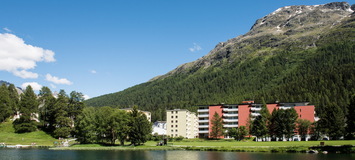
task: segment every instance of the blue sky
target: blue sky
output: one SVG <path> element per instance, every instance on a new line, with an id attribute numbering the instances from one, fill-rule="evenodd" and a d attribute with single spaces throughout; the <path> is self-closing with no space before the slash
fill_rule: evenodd
<path id="1" fill-rule="evenodd" d="M 219 43 L 246 33 L 257 20 L 281 7 L 292 5 L 312 5 L 329 3 L 333 1 L 321 0 L 251 0 L 247 1 L 227 0 L 222 1 L 198 0 L 102 0 L 3 0 L 0 5 L 0 79 L 13 83 L 17 86 L 24 86 L 31 83 L 34 88 L 42 86 L 49 86 L 53 92 L 63 89 L 68 93 L 72 91 L 78 91 L 90 97 L 121 91 L 135 85 L 146 82 L 153 77 L 167 73 L 181 64 L 193 61 L 205 55 Z"/>

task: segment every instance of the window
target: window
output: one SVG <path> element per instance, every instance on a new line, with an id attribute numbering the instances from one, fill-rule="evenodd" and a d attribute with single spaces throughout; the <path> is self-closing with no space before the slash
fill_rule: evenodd
<path id="1" fill-rule="evenodd" d="M 175 112 L 171 111 L 172 114 Z"/>
<path id="2" fill-rule="evenodd" d="M 176 120 L 176 123 L 178 123 L 178 120 Z"/>
<path id="3" fill-rule="evenodd" d="M 178 125 L 175 126 L 178 127 Z"/>
<path id="4" fill-rule="evenodd" d="M 172 133 L 174 130 L 171 130 Z"/>
<path id="5" fill-rule="evenodd" d="M 173 134 L 171 134 L 171 137 L 173 137 Z"/>
<path id="6" fill-rule="evenodd" d="M 173 125 L 170 126 L 173 128 Z"/>
<path id="7" fill-rule="evenodd" d="M 178 114 L 178 111 L 176 111 L 176 114 Z"/>
<path id="8" fill-rule="evenodd" d="M 173 123 L 173 120 L 171 120 L 171 123 Z"/>
<path id="9" fill-rule="evenodd" d="M 176 138 L 178 135 L 179 134 L 176 134 Z"/>
<path id="10" fill-rule="evenodd" d="M 174 118 L 172 115 L 171 118 Z"/>
<path id="11" fill-rule="evenodd" d="M 178 132 L 177 128 L 175 131 Z"/>
<path id="12" fill-rule="evenodd" d="M 178 118 L 178 116 L 175 117 Z"/>
<path id="13" fill-rule="evenodd" d="M 301 113 L 301 108 L 300 111 Z"/>
<path id="14" fill-rule="evenodd" d="M 301 114 L 300 117 L 301 119 Z"/>

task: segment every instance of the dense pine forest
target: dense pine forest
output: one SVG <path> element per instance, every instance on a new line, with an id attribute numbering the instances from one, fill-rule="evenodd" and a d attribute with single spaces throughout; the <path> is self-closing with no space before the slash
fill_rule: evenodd
<path id="1" fill-rule="evenodd" d="M 150 81 L 127 89 L 123 91 L 89 99 L 85 103 L 90 106 L 110 106 L 123 107 L 138 105 L 141 109 L 153 112 L 153 120 L 164 120 L 165 109 L 182 108 L 189 108 L 193 109 L 195 105 L 218 104 L 218 103 L 237 104 L 244 100 L 252 99 L 260 103 L 263 97 L 268 104 L 276 101 L 285 102 L 309 102 L 317 106 L 318 114 L 328 105 L 337 105 L 347 114 L 347 107 L 350 102 L 350 96 L 355 93 L 355 17 L 353 13 L 350 18 L 346 18 L 339 24 L 322 31 L 315 35 L 309 34 L 297 39 L 287 39 L 285 35 L 265 34 L 261 36 L 227 46 L 217 51 L 215 58 L 219 61 L 213 61 L 209 67 L 196 65 L 187 67 L 160 77 Z"/>

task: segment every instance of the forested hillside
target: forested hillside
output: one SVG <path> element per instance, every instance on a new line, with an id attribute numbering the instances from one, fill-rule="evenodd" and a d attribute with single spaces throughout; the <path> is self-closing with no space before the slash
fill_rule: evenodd
<path id="1" fill-rule="evenodd" d="M 316 105 L 318 113 L 328 105 L 337 105 L 347 114 L 346 106 L 350 104 L 350 96 L 355 94 L 355 15 L 347 3 L 333 3 L 320 6 L 294 6 L 282 8 L 258 20 L 247 34 L 235 38 L 219 44 L 210 53 L 196 61 L 182 65 L 165 75 L 157 77 L 148 82 L 134 86 L 123 91 L 90 99 L 85 102 L 88 106 L 116 106 L 121 108 L 136 105 L 142 110 L 147 110 L 153 113 L 153 120 L 163 120 L 165 115 L 165 109 L 180 108 L 191 108 L 196 105 L 224 103 L 235 104 L 239 103 L 243 100 L 251 99 L 260 102 L 263 97 L 269 103 L 276 101 L 286 102 L 307 101 Z"/>

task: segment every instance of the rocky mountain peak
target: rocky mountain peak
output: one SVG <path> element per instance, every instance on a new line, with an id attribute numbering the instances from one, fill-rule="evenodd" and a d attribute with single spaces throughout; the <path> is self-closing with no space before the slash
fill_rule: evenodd
<path id="1" fill-rule="evenodd" d="M 191 73 L 201 68 L 207 68 L 211 66 L 218 65 L 227 62 L 232 62 L 239 59 L 244 56 L 252 53 L 256 56 L 269 53 L 264 53 L 261 48 L 275 48 L 289 44 L 299 43 L 299 47 L 309 48 L 310 47 L 316 47 L 315 42 L 319 39 L 320 35 L 341 22 L 346 18 L 355 15 L 354 12 L 355 5 L 351 6 L 346 2 L 334 2 L 329 4 L 306 6 L 307 5 L 295 6 L 288 6 L 280 8 L 273 12 L 257 20 L 248 33 L 229 40 L 225 42 L 221 42 L 212 50 L 206 55 L 193 62 L 183 64 L 179 66 L 165 75 L 153 78 L 152 80 L 163 78 L 176 73 Z M 253 52 L 259 49 L 258 54 Z"/>
<path id="2" fill-rule="evenodd" d="M 256 22 L 250 30 L 249 35 L 254 35 L 262 32 L 273 33 L 279 33 L 290 32 L 290 30 L 305 29 L 310 29 L 318 27 L 323 27 L 327 25 L 334 25 L 338 23 L 342 19 L 349 16 L 354 12 L 351 7 L 347 2 L 334 2 L 329 4 L 308 6 L 303 5 L 299 6 L 288 6 L 280 8 L 264 17 L 256 21 Z"/>

